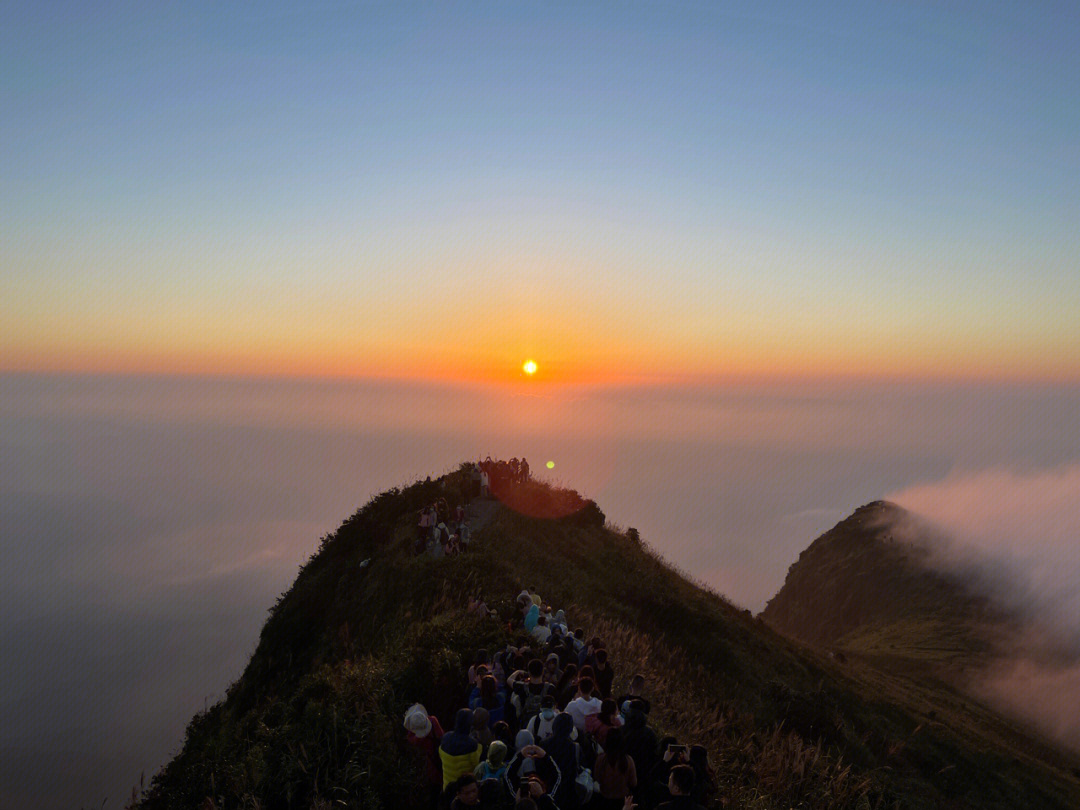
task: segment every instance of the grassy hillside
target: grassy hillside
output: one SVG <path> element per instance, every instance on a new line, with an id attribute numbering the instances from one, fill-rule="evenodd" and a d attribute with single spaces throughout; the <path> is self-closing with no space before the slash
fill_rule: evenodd
<path id="1" fill-rule="evenodd" d="M 762 619 L 786 635 L 820 647 L 841 651 L 845 655 L 859 654 L 896 667 L 932 668 L 942 674 L 982 665 L 1015 630 L 1011 617 L 982 595 L 970 591 L 960 582 L 933 570 L 926 564 L 929 547 L 895 537 L 898 526 L 910 524 L 911 516 L 895 504 L 878 501 L 861 508 L 814 541 L 790 568 L 784 586 L 762 611 Z"/>
<path id="2" fill-rule="evenodd" d="M 251 661 L 224 701 L 192 719 L 181 753 L 156 777 L 141 808 L 414 807 L 420 799 L 418 765 L 406 745 L 400 717 L 411 702 L 421 701 L 447 725 L 465 700 L 465 672 L 477 647 L 496 648 L 514 637 L 505 624 L 466 612 L 468 597 L 482 587 L 488 603 L 508 619 L 521 586 L 534 585 L 548 602 L 565 609 L 572 623 L 604 637 L 616 666 L 616 691 L 624 688 L 634 671 L 647 675 L 656 730 L 708 746 L 718 770 L 725 806 L 739 808 L 1080 807 L 1080 782 L 1065 762 L 1031 745 L 1004 721 L 935 681 L 918 687 L 862 666 L 843 667 L 793 642 L 668 567 L 632 532 L 612 531 L 596 504 L 535 484 L 517 494 L 516 510 L 499 506 L 466 555 L 447 559 L 411 556 L 416 510 L 442 495 L 455 504 L 466 482 L 461 472 L 379 495 L 326 539 L 271 611 Z M 558 520 L 526 516 L 564 513 Z"/>

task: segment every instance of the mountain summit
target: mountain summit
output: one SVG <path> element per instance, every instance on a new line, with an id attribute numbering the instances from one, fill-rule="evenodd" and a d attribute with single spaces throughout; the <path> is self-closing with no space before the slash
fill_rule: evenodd
<path id="1" fill-rule="evenodd" d="M 931 528 L 920 523 L 918 518 L 892 502 L 876 501 L 862 507 L 815 540 L 790 568 L 784 585 L 760 615 L 767 623 L 789 637 L 845 654 L 861 654 L 893 667 L 910 664 L 920 668 L 930 665 L 941 674 L 957 674 L 986 662 L 1013 632 L 1014 617 L 986 595 L 975 591 L 958 577 L 946 574 L 932 564 L 935 539 Z"/>
<path id="2" fill-rule="evenodd" d="M 634 673 L 644 676 L 654 732 L 707 748 L 717 787 L 710 805 L 739 808 L 1074 808 L 1080 806 L 1080 783 L 1062 757 L 1020 733 L 984 706 L 971 703 L 936 682 L 919 690 L 876 669 L 843 665 L 786 637 L 675 571 L 632 530 L 613 528 L 597 505 L 573 492 L 526 479 L 496 499 L 476 500 L 471 467 L 381 494 L 345 521 L 314 553 L 272 609 L 248 665 L 222 701 L 191 720 L 181 752 L 156 776 L 139 808 L 426 808 L 425 765 L 402 726 L 406 711 L 419 702 L 448 731 L 468 698 L 467 671 L 481 649 L 494 653 L 527 641 L 517 597 L 527 587 L 567 616 L 569 625 L 603 640 L 614 668 L 613 694 L 625 694 Z M 417 548 L 417 512 L 442 498 L 452 508 L 468 501 L 473 524 L 484 522 L 462 553 L 442 558 Z M 856 513 L 837 541 L 862 554 L 855 528 L 888 505 L 872 505 Z M 854 629 L 863 598 L 832 617 Z M 795 601 L 784 612 L 796 620 L 801 609 Z M 475 610 L 480 594 L 490 612 Z"/>

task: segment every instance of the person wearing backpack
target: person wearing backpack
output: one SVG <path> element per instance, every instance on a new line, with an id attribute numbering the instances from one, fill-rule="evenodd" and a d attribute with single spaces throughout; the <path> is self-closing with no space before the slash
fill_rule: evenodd
<path id="1" fill-rule="evenodd" d="M 508 751 L 506 744 L 500 740 L 493 740 L 489 746 L 486 759 L 480 762 L 474 771 L 474 776 L 481 782 L 490 779 L 501 780 L 506 770 L 507 764 L 506 759 Z"/>
<path id="2" fill-rule="evenodd" d="M 556 707 L 555 696 L 549 693 L 542 700 L 540 712 L 527 723 L 526 728 L 538 742 L 543 742 L 551 736 L 555 719 L 559 713 Z M 573 728 L 570 738 L 576 741 L 578 736 L 577 728 Z"/>
<path id="3" fill-rule="evenodd" d="M 514 695 L 514 702 L 518 712 L 518 722 L 524 724 L 539 712 L 542 707 L 543 698 L 551 692 L 552 687 L 543 680 L 543 663 L 538 659 L 533 658 L 528 665 L 528 672 L 519 670 L 512 675 L 507 682 Z"/>

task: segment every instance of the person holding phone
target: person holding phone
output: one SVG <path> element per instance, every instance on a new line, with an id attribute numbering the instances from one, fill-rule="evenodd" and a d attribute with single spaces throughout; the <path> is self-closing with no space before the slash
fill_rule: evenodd
<path id="1" fill-rule="evenodd" d="M 665 737 L 661 742 L 662 757 L 653 768 L 649 775 L 649 781 L 654 803 L 666 801 L 670 799 L 669 777 L 672 769 L 680 765 L 688 764 L 687 746 L 679 744 L 675 737 Z"/>

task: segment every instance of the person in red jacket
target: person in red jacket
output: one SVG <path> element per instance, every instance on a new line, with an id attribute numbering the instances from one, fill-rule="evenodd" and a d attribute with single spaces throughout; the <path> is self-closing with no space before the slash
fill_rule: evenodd
<path id="1" fill-rule="evenodd" d="M 422 704 L 413 704 L 406 713 L 403 724 L 407 731 L 407 741 L 421 753 L 424 763 L 425 781 L 432 796 L 436 801 L 441 791 L 443 782 L 438 747 L 444 734 L 443 730 L 437 718 L 429 714 Z"/>

